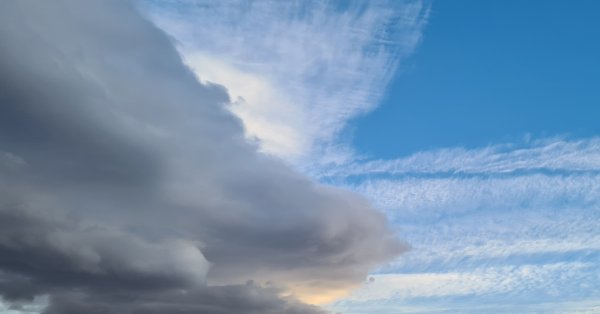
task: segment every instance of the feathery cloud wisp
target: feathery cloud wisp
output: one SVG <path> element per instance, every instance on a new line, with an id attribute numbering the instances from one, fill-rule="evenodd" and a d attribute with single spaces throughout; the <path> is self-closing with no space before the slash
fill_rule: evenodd
<path id="1" fill-rule="evenodd" d="M 353 295 L 333 304 L 332 309 L 358 313 L 368 311 L 383 313 L 397 313 L 399 308 L 408 312 L 493 312 L 502 313 L 526 311 L 541 312 L 558 309 L 565 312 L 594 311 L 599 304 L 594 297 L 600 290 L 597 280 L 597 260 L 600 255 L 600 162 L 600 146 L 597 138 L 570 140 L 551 138 L 518 145 L 507 144 L 475 149 L 456 148 L 422 152 L 396 160 L 357 161 L 344 167 L 323 169 L 321 178 L 343 185 L 367 196 L 393 220 L 396 228 L 412 247 L 411 251 L 376 271 L 374 283 L 368 282 Z M 510 297 L 513 307 L 507 307 L 503 302 Z M 482 299 L 488 306 L 483 308 Z"/>
<path id="2" fill-rule="evenodd" d="M 160 1 L 154 0 L 145 6 L 153 19 L 177 39 L 186 61 L 197 73 L 201 80 L 216 82 L 227 86 L 235 99 L 230 109 L 242 119 L 248 135 L 259 139 L 263 151 L 295 161 L 300 160 L 315 163 L 305 157 L 320 157 L 319 162 L 335 162 L 347 158 L 341 149 L 331 149 L 338 145 L 338 134 L 350 119 L 377 106 L 387 84 L 396 70 L 400 61 L 412 52 L 420 40 L 423 27 L 426 23 L 429 7 L 424 1 L 361 1 L 357 2 L 319 1 Z"/>

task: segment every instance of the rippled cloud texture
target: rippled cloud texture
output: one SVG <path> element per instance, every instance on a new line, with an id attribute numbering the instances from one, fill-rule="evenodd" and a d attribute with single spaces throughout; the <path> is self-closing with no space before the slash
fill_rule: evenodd
<path id="1" fill-rule="evenodd" d="M 130 1 L 7 1 L 0 2 L 0 223 L 0 290 L 4 303 L 16 310 L 26 307 L 29 301 L 47 298 L 49 304 L 43 314 L 126 313 L 320 313 L 318 308 L 301 303 L 295 297 L 315 303 L 339 294 L 364 279 L 370 269 L 406 250 L 388 227 L 385 218 L 357 194 L 311 182 L 276 159 L 257 153 L 257 147 L 246 142 L 242 123 L 224 108 L 230 101 L 225 87 L 198 83 L 195 74 L 183 64 L 169 37 L 142 17 Z"/>
<path id="2" fill-rule="evenodd" d="M 150 0 L 142 2 L 145 10 L 156 23 L 176 38 L 186 63 L 196 71 L 200 80 L 216 82 L 226 85 L 234 98 L 230 108 L 242 121 L 250 138 L 258 139 L 261 151 L 281 157 L 296 164 L 332 163 L 339 164 L 351 157 L 351 148 L 341 141 L 340 133 L 350 120 L 375 108 L 379 103 L 389 82 L 404 59 L 414 51 L 421 39 L 423 29 L 426 24 L 430 6 L 427 1 L 414 0 L 334 1 L 288 1 L 266 0 L 257 1 L 235 0 L 218 1 L 202 0 Z"/>
<path id="3" fill-rule="evenodd" d="M 599 312 L 600 270 L 597 262 L 600 254 L 600 138 L 594 137 L 582 139 L 551 138 L 470 149 L 460 147 L 419 152 L 407 157 L 393 160 L 358 161 L 343 167 L 322 171 L 325 177 L 355 190 L 367 196 L 383 209 L 412 246 L 412 250 L 374 273 L 369 281 L 347 298 L 338 301 L 331 307 L 346 313 L 593 313 Z"/>

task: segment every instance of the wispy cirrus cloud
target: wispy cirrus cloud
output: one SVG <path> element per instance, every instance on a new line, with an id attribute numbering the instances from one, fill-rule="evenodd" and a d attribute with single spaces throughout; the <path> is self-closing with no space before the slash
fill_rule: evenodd
<path id="1" fill-rule="evenodd" d="M 595 301 L 593 297 L 600 289 L 597 283 L 597 265 L 590 263 L 560 263 L 540 265 L 527 265 L 477 268 L 466 272 L 425 273 L 407 274 L 385 274 L 375 275 L 352 295 L 332 305 L 333 309 L 347 313 L 361 313 L 375 311 L 379 313 L 512 313 L 516 312 L 523 313 L 551 312 L 562 313 L 584 312 L 591 313 L 600 306 L 600 302 Z M 577 290 L 586 285 L 594 288 L 581 295 Z"/>
<path id="2" fill-rule="evenodd" d="M 316 169 L 313 174 L 322 180 L 351 188 L 370 198 L 378 207 L 397 219 L 435 219 L 451 213 L 460 214 L 480 210 L 539 208 L 553 209 L 571 207 L 589 207 L 597 205 L 600 201 L 600 140 L 596 138 L 572 140 L 553 138 L 518 144 L 502 144 L 473 149 L 453 148 L 419 152 L 403 158 L 392 160 L 360 160 L 344 165 Z"/>
<path id="3" fill-rule="evenodd" d="M 413 245 L 413 249 L 404 256 L 382 268 L 380 272 L 423 272 L 451 270 L 462 271 L 483 266 L 498 266 L 527 263 L 534 264 L 542 264 L 548 261 L 592 261 L 600 255 L 600 236 L 598 232 L 600 215 L 591 208 L 546 209 L 542 207 L 533 209 L 505 208 L 500 210 L 466 214 L 425 222 L 401 222 L 397 225 L 409 242 Z"/>
<path id="4" fill-rule="evenodd" d="M 539 289 L 543 290 L 545 285 L 553 285 L 554 294 L 559 294 L 560 284 L 564 284 L 580 276 L 589 269 L 597 269 L 595 264 L 574 262 L 575 263 L 552 263 L 541 265 L 525 265 L 478 268 L 464 272 L 450 272 L 444 273 L 440 272 L 407 274 L 373 274 L 363 288 L 345 299 L 349 301 L 362 301 L 394 298 L 405 299 L 467 295 L 476 296 L 487 295 L 491 293 L 499 293 L 518 294 L 520 290 L 529 289 L 534 290 Z M 597 276 L 586 279 L 590 282 L 596 280 Z"/>
<path id="5" fill-rule="evenodd" d="M 575 140 L 569 140 L 558 137 L 537 140 L 523 143 L 517 143 L 497 144 L 482 148 L 467 149 L 460 147 L 418 152 L 402 158 L 388 160 L 360 160 L 328 169 L 320 169 L 319 176 L 326 177 L 375 176 L 379 174 L 399 176 L 422 175 L 435 175 L 439 176 L 458 175 L 501 175 L 522 172 L 530 173 L 535 172 L 600 172 L 600 138 L 595 137 Z"/>
<path id="6" fill-rule="evenodd" d="M 414 0 L 400 1 L 360 1 L 356 2 L 334 1 L 180 1 L 154 0 L 145 2 L 144 6 L 155 21 L 179 41 L 179 48 L 188 64 L 197 71 L 200 80 L 217 82 L 226 86 L 234 99 L 230 109 L 242 119 L 248 135 L 259 139 L 263 151 L 294 161 L 303 160 L 313 163 L 316 156 L 322 162 L 338 162 L 348 157 L 339 146 L 338 135 L 349 119 L 376 107 L 388 83 L 401 61 L 412 52 L 420 41 L 429 10 L 427 1 Z M 309 154 L 314 160 L 306 159 Z"/>
<path id="7" fill-rule="evenodd" d="M 566 312 L 597 308 L 598 302 L 593 297 L 600 288 L 591 278 L 596 278 L 597 260 L 600 256 L 600 143 L 598 138 L 577 139 L 550 138 L 517 144 L 500 144 L 476 149 L 453 148 L 421 152 L 394 160 L 358 160 L 344 167 L 323 169 L 321 178 L 353 189 L 367 196 L 394 221 L 397 230 L 412 247 L 410 251 L 374 273 L 375 282 L 366 284 L 356 294 L 361 300 L 346 299 L 336 303 L 333 308 L 359 312 L 369 310 L 395 314 L 399 308 L 420 313 L 484 311 L 498 313 L 521 311 L 539 312 L 564 307 Z M 505 307 L 502 302 L 508 298 L 530 300 L 514 307 Z M 493 306 L 481 308 L 481 298 Z"/>
<path id="8" fill-rule="evenodd" d="M 491 175 L 468 177 L 445 175 L 441 178 L 428 178 L 366 179 L 354 185 L 347 185 L 368 197 L 380 208 L 385 210 L 389 215 L 398 219 L 406 218 L 433 219 L 450 214 L 461 214 L 481 210 L 544 208 L 551 209 L 564 208 L 568 206 L 587 206 L 598 205 L 600 198 L 599 174 L 549 175 L 535 173 L 528 175 L 519 175 L 495 177 Z"/>

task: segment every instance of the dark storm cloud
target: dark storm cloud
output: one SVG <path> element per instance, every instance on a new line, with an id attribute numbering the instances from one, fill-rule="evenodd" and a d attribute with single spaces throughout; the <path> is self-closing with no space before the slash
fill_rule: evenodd
<path id="1" fill-rule="evenodd" d="M 58 217 L 44 217 L 47 213 L 40 212 L 34 213 L 21 209 L 1 208 L 0 213 L 0 257 L 0 268 L 9 272 L 27 275 L 43 286 L 80 287 L 87 287 L 98 290 L 132 289 L 137 291 L 170 288 L 192 287 L 203 283 L 208 265 L 200 251 L 191 243 L 181 240 L 166 240 L 151 243 L 133 235 L 98 224 L 82 226 L 71 220 Z M 31 298 L 33 294 L 22 297 Z"/>
<path id="2" fill-rule="evenodd" d="M 201 85 L 183 64 L 168 37 L 140 16 L 129 1 L 0 1 L 0 293 L 7 300 L 27 300 L 36 295 L 50 295 L 51 304 L 46 313 L 312 313 L 318 310 L 280 296 L 280 289 L 238 284 L 252 278 L 261 282 L 269 280 L 289 287 L 312 288 L 315 293 L 361 281 L 370 268 L 400 253 L 404 249 L 387 227 L 385 219 L 356 194 L 315 184 L 275 159 L 256 153 L 255 147 L 245 142 L 240 122 L 223 109 L 229 98 L 224 88 L 213 85 Z"/>
<path id="3" fill-rule="evenodd" d="M 51 305 L 44 314 L 66 314 L 95 313 L 128 314 L 133 313 L 138 314 L 162 314 L 167 313 L 190 314 L 204 313 L 219 314 L 290 314 L 325 313 L 316 307 L 303 304 L 285 297 L 278 297 L 279 291 L 274 288 L 265 287 L 261 288 L 251 284 L 221 286 L 201 287 L 183 292 L 177 291 L 163 292 L 159 294 L 149 293 L 142 296 L 138 294 L 121 294 L 117 293 L 108 295 L 104 294 L 101 298 L 88 294 L 67 294 L 55 296 Z"/>

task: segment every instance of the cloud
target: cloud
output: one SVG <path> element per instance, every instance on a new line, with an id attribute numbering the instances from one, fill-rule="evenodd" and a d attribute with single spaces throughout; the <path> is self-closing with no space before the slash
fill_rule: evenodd
<path id="1" fill-rule="evenodd" d="M 313 306 L 302 304 L 290 298 L 279 297 L 276 289 L 259 287 L 250 284 L 244 285 L 215 286 L 210 288 L 203 287 L 184 291 L 174 291 L 156 294 L 151 292 L 141 296 L 135 293 L 123 294 L 116 293 L 107 295 L 82 294 L 69 292 L 53 296 L 51 304 L 44 313 L 49 314 L 109 313 L 123 314 L 128 313 L 147 313 L 151 314 L 174 313 L 190 314 L 203 313 L 213 313 L 218 314 L 241 313 L 257 314 L 262 313 L 273 314 L 280 313 L 299 314 L 324 312 Z"/>
<path id="2" fill-rule="evenodd" d="M 423 272 L 453 270 L 461 271 L 483 266 L 492 266 L 519 265 L 524 263 L 541 264 L 551 261 L 593 261 L 600 253 L 600 237 L 596 231 L 600 226 L 597 213 L 592 208 L 547 209 L 542 207 L 529 209 L 505 209 L 460 215 L 423 223 L 409 222 L 397 226 L 414 247 L 410 252 L 386 266 L 380 271 L 387 272 Z M 424 230 L 436 230 L 432 233 Z"/>
<path id="3" fill-rule="evenodd" d="M 352 301 L 364 301 L 378 299 L 388 299 L 392 298 L 405 299 L 423 297 L 434 297 L 464 295 L 474 295 L 479 296 L 494 293 L 514 293 L 525 286 L 529 289 L 542 289 L 541 285 L 549 283 L 543 278 L 550 277 L 566 282 L 578 276 L 580 271 L 595 267 L 591 264 L 573 263 L 554 263 L 556 264 L 494 267 L 486 267 L 463 272 L 404 274 L 376 274 L 371 276 L 374 280 L 364 285 L 363 289 L 358 290 L 345 300 Z M 551 284 L 556 285 L 556 281 Z"/>
<path id="4" fill-rule="evenodd" d="M 397 240 L 382 214 L 373 209 L 365 199 L 351 192 L 314 183 L 274 158 L 257 153 L 257 147 L 247 143 L 241 122 L 224 108 L 230 99 L 222 86 L 198 83 L 195 73 L 184 66 L 169 37 L 143 18 L 130 2 L 61 0 L 50 2 L 3 1 L 0 5 L 0 203 L 0 294 L 13 302 L 47 294 L 50 304 L 45 313 L 148 313 L 151 308 L 161 313 L 313 313 L 319 310 L 282 295 L 291 290 L 304 299 L 345 289 L 363 280 L 369 269 L 405 251 L 405 246 Z M 273 281 L 275 287 L 242 284 L 250 279 L 259 282 Z"/>
<path id="5" fill-rule="evenodd" d="M 530 175 L 461 177 L 460 175 L 438 178 L 416 178 L 412 177 L 395 179 L 368 179 L 353 186 L 355 190 L 369 197 L 377 206 L 386 209 L 390 216 L 400 219 L 404 218 L 415 219 L 433 219 L 442 217 L 448 214 L 464 214 L 469 212 L 485 210 L 540 208 L 564 208 L 570 206 L 591 206 L 598 203 L 600 199 L 600 188 L 597 183 L 600 178 L 599 174 L 552 175 L 537 174 Z"/>
<path id="6" fill-rule="evenodd" d="M 201 80 L 217 82 L 228 87 L 234 99 L 231 109 L 243 122 L 248 135 L 259 139 L 263 151 L 294 161 L 336 163 L 348 158 L 338 144 L 340 132 L 349 120 L 376 107 L 400 62 L 414 51 L 421 38 L 423 28 L 427 21 L 429 6 L 427 1 L 307 1 L 179 1 L 159 0 L 144 2 L 146 10 L 155 22 L 177 39 L 186 61 L 197 73 Z"/>
<path id="7" fill-rule="evenodd" d="M 354 190 L 366 196 L 395 219 L 438 219 L 450 213 L 459 214 L 484 210 L 543 208 L 551 209 L 594 206 L 600 199 L 600 187 L 597 183 L 600 175 L 600 141 L 596 138 L 569 140 L 558 138 L 549 138 L 522 144 L 499 144 L 481 148 L 467 149 L 459 147 L 419 152 L 403 158 L 391 160 L 357 160 L 344 166 L 315 168 L 314 175 L 324 182 L 331 182 Z"/>
<path id="8" fill-rule="evenodd" d="M 597 260 L 600 255 L 599 217 L 600 191 L 600 165 L 598 161 L 600 147 L 597 137 L 577 139 L 551 138 L 522 143 L 492 145 L 484 148 L 467 149 L 459 147 L 421 152 L 394 160 L 358 160 L 344 167 L 322 169 L 317 175 L 322 179 L 342 185 L 365 195 L 386 212 L 397 230 L 411 246 L 411 251 L 378 269 L 371 275 L 375 280 L 360 289 L 353 295 L 334 304 L 331 309 L 352 313 L 368 312 L 397 313 L 399 308 L 406 312 L 426 313 L 453 312 L 478 313 L 545 312 L 559 308 L 565 312 L 588 311 L 597 308 Z M 511 307 L 505 304 L 507 299 L 511 299 Z"/>
<path id="9" fill-rule="evenodd" d="M 427 175 L 435 174 L 440 175 L 474 175 L 536 173 L 550 172 L 559 173 L 588 172 L 597 173 L 600 169 L 600 138 L 593 137 L 583 139 L 571 140 L 556 138 L 541 139 L 530 143 L 516 144 L 497 144 L 482 148 L 466 149 L 461 147 L 440 149 L 415 153 L 407 157 L 389 160 L 360 160 L 341 166 L 321 169 L 320 177 L 338 177 L 390 175 L 396 176 Z"/>
<path id="10" fill-rule="evenodd" d="M 373 280 L 368 282 L 350 296 L 334 304 L 333 309 L 349 313 L 360 313 L 370 311 L 381 313 L 477 313 L 482 311 L 491 313 L 538 312 L 558 311 L 571 312 L 577 309 L 583 310 L 598 307 L 598 301 L 590 302 L 598 291 L 597 280 L 597 265 L 590 263 L 571 262 L 573 263 L 552 263 L 541 265 L 528 265 L 492 267 L 482 267 L 460 272 L 421 273 L 409 274 L 384 274 L 372 275 Z M 595 287 L 586 294 L 577 293 L 583 285 L 590 285 Z M 552 300 L 547 302 L 548 296 Z"/>

